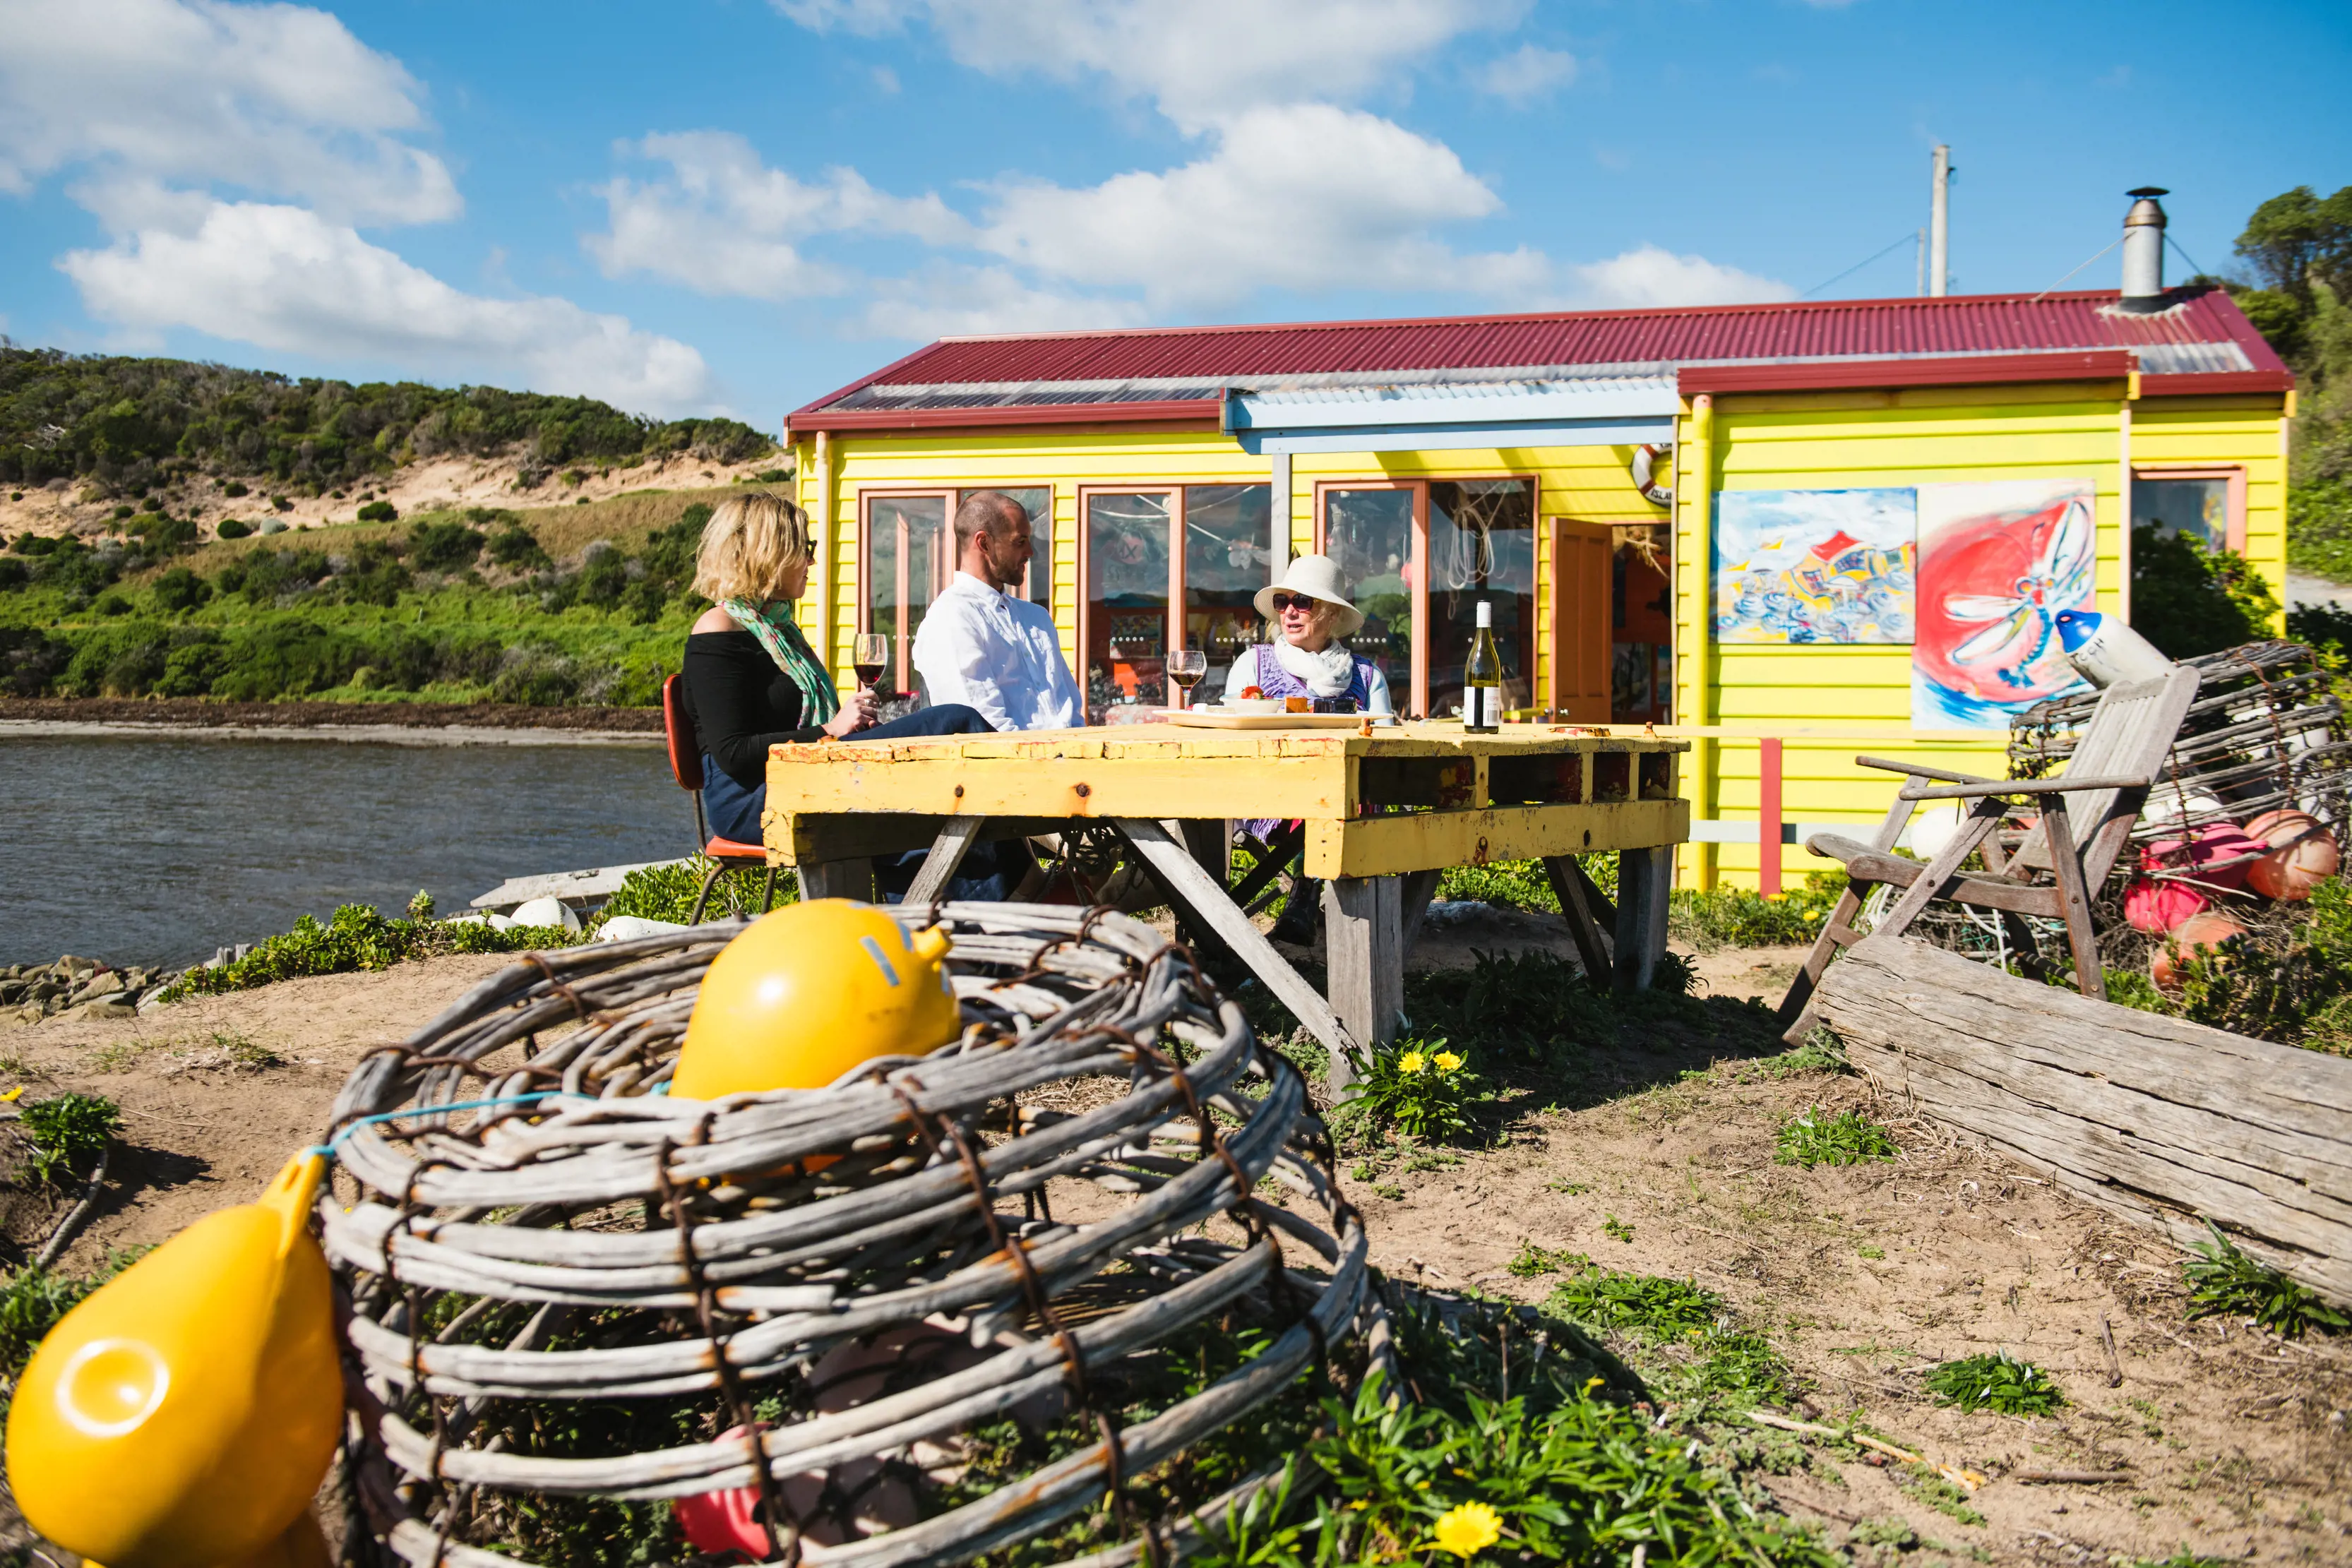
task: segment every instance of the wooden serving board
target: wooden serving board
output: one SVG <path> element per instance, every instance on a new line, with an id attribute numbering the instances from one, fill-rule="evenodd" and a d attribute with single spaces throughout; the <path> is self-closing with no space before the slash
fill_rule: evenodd
<path id="1" fill-rule="evenodd" d="M 1169 710 L 1165 722 L 1182 727 L 1234 730 L 1265 729 L 1351 729 L 1359 727 L 1369 716 L 1379 726 L 1388 716 L 1359 714 L 1264 713 L 1237 713 L 1211 708 Z"/>

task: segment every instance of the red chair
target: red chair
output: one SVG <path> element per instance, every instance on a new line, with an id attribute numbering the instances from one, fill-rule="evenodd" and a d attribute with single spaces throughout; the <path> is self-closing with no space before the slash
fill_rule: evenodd
<path id="1" fill-rule="evenodd" d="M 765 846 L 721 838 L 709 832 L 702 801 L 703 754 L 682 687 L 682 675 L 672 674 L 662 687 L 662 704 L 669 760 L 677 783 L 692 796 L 698 852 L 714 862 L 702 882 L 688 924 L 699 924 L 717 879 L 727 871 L 761 867 L 766 871 L 761 906 L 762 913 L 772 907 L 777 871 L 769 862 Z"/>

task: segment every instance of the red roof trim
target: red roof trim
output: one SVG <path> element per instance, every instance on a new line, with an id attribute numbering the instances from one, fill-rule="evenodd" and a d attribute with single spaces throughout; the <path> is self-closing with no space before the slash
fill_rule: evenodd
<path id="1" fill-rule="evenodd" d="M 2268 392 L 2284 392 L 2296 385 L 2293 371 L 2283 370 L 2255 370 L 2247 371 L 2194 372 L 2142 376 L 2141 397 Z"/>
<path id="2" fill-rule="evenodd" d="M 1683 395 L 1746 392 L 1878 388 L 2123 378 L 2133 372 L 2137 360 L 2128 350 L 2116 350 L 2067 353 L 1965 356 L 1927 359 L 1799 363 L 1694 366 L 1680 370 L 1677 388 Z"/>
<path id="3" fill-rule="evenodd" d="M 835 432 L 1022 426 L 1041 426 L 1173 422 L 1180 427 L 1219 428 L 1223 406 L 1222 399 L 1176 399 L 1118 403 L 1104 402 L 969 408 L 829 411 L 821 409 L 798 411 L 787 420 L 787 434 L 821 431 Z"/>

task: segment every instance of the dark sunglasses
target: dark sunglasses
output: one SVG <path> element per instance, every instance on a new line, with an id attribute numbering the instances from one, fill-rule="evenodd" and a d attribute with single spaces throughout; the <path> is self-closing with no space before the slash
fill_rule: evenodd
<path id="1" fill-rule="evenodd" d="M 1275 612 L 1278 614 L 1288 609 L 1295 607 L 1311 612 L 1322 602 L 1310 596 L 1276 591 L 1271 595 L 1269 601 Z"/>

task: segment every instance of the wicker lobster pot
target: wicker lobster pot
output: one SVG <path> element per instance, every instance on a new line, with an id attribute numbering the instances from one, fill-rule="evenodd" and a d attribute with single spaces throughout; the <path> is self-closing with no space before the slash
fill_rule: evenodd
<path id="1" fill-rule="evenodd" d="M 677 1499 L 756 1488 L 769 1557 L 814 1564 L 951 1564 L 1057 1528 L 1112 1497 L 1118 1543 L 1076 1560 L 1104 1567 L 1182 1551 L 1276 1473 L 1264 1469 L 1181 1517 L 1153 1522 L 1126 1504 L 1134 1479 L 1265 1405 L 1359 1328 L 1385 1360 L 1386 1327 L 1366 1283 L 1366 1233 L 1338 1191 L 1302 1080 L 1158 931 L 1117 914 L 1045 906 L 951 904 L 894 915 L 950 927 L 961 1040 L 929 1057 L 877 1059 L 824 1090 L 674 1102 L 663 1093 L 703 972 L 741 923 L 529 957 L 484 982 L 404 1043 L 364 1061 L 337 1102 L 338 1190 L 320 1207 L 325 1245 L 345 1295 L 352 1473 L 366 1527 L 396 1561 L 514 1568 L 513 1549 L 484 1551 L 520 1501 Z M 960 1434 L 1042 1405 L 1100 1435 L 974 1499 L 948 1507 L 912 1477 L 953 1463 Z M 1263 1350 L 1150 1418 L 1121 1425 L 1099 1393 L 1123 1359 L 1236 1322 L 1263 1327 Z M 678 1438 L 626 1451 L 552 1452 L 524 1439 L 556 1413 L 625 1417 L 657 1407 Z M 1092 1108 L 1054 1113 L 1034 1102 L 1074 1091 L 1093 1080 Z M 875 1500 L 890 1484 L 913 1506 L 877 1525 Z M 1055 1219 L 1048 1182 L 1091 1218 Z M 1286 1207 L 1251 1195 L 1268 1177 L 1289 1194 Z"/>

